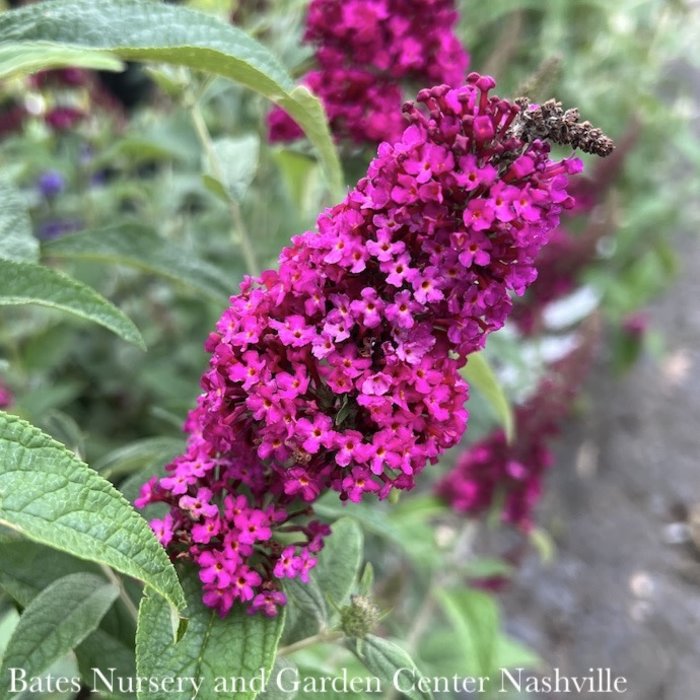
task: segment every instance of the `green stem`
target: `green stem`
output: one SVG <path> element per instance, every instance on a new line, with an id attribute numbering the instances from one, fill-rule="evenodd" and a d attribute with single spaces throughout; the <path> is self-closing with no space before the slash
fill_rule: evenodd
<path id="1" fill-rule="evenodd" d="M 221 184 L 225 183 L 222 165 L 215 151 L 209 130 L 206 124 L 198 101 L 194 101 L 191 108 L 191 116 L 196 133 L 205 152 L 213 175 Z M 254 249 L 245 225 L 238 202 L 229 197 L 228 202 L 229 210 L 238 238 L 237 242 L 240 246 L 248 272 L 251 276 L 258 276 L 260 272 Z"/>
<path id="2" fill-rule="evenodd" d="M 455 575 L 450 574 L 451 566 L 432 574 L 423 602 L 407 634 L 405 647 L 408 654 L 413 657 L 423 636 L 434 620 L 434 616 L 438 603 L 436 594 L 439 589 L 450 585 Z M 477 529 L 476 522 L 467 520 L 457 534 L 450 558 L 452 562 L 462 562 L 472 557 L 472 547 Z M 396 689 L 392 689 L 387 696 L 387 700 L 395 700 L 398 696 Z"/>
<path id="3" fill-rule="evenodd" d="M 341 631 L 325 630 L 314 635 L 278 649 L 278 655 L 283 656 L 287 656 L 298 651 L 318 643 L 328 643 L 340 640 L 344 636 Z"/>
<path id="4" fill-rule="evenodd" d="M 135 623 L 138 623 L 138 611 L 133 601 L 126 590 L 121 580 L 114 572 L 111 568 L 105 565 L 101 565 L 101 569 L 110 582 L 118 588 L 120 599 Z"/>

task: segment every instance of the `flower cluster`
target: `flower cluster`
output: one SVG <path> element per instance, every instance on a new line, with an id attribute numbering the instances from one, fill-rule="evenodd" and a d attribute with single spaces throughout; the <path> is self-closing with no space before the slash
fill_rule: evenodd
<path id="1" fill-rule="evenodd" d="M 315 46 L 316 69 L 305 75 L 304 82 L 323 102 L 334 134 L 340 138 L 348 138 L 357 143 L 399 140 L 405 125 L 400 110 L 402 99 L 401 82 L 420 85 L 445 83 L 454 86 L 463 83 L 469 59 L 453 31 L 457 16 L 453 0 L 311 0 L 304 39 Z M 275 141 L 291 140 L 301 136 L 301 129 L 282 111 L 276 108 L 269 116 L 270 140 Z"/>
<path id="2" fill-rule="evenodd" d="M 138 505 L 165 501 L 171 513 L 153 525 L 174 556 L 189 555 L 200 567 L 205 602 L 225 614 L 237 599 L 271 615 L 284 598 L 279 579 L 306 575 L 328 529 L 315 520 L 307 522 L 313 501 L 330 488 L 343 500 L 358 501 L 367 493 L 386 498 L 392 489 L 410 489 L 419 471 L 459 441 L 466 427 L 468 386 L 458 373 L 469 354 L 483 347 L 487 334 L 502 327 L 511 307 L 511 291 L 521 294 L 536 276 L 533 261 L 571 199 L 566 191 L 568 175 L 581 169 L 579 159 L 549 160 L 549 145 L 539 140 L 528 143 L 512 136 L 511 128 L 521 108 L 488 93 L 496 83 L 473 72 L 459 89 L 445 85 L 420 91 L 417 104 L 403 107 L 410 123 L 397 143 L 382 143 L 366 174 L 343 202 L 320 215 L 316 231 L 297 236 L 281 254 L 279 271 L 265 271 L 258 279 L 246 278 L 205 344 L 212 359 L 202 379 L 203 392 L 185 424 L 189 439 L 186 453 L 167 466 L 168 476 L 147 483 Z"/>
<path id="3" fill-rule="evenodd" d="M 558 433 L 562 422 L 570 412 L 573 401 L 578 393 L 591 363 L 597 338 L 597 324 L 593 318 L 582 330 L 577 346 L 562 358 L 551 364 L 533 395 L 515 410 L 516 439 L 510 444 L 500 428 L 473 445 L 461 455 L 455 467 L 439 481 L 436 487 L 436 494 L 459 514 L 474 516 L 487 512 L 496 504 L 502 508 L 502 520 L 527 532 L 532 526 L 532 512 L 541 494 L 543 476 L 554 461 L 548 444 Z"/>

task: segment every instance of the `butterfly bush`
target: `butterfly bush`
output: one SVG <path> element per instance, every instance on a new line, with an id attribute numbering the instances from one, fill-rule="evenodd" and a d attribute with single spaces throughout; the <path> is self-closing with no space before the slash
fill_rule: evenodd
<path id="1" fill-rule="evenodd" d="M 591 318 L 583 327 L 576 346 L 562 358 L 550 364 L 533 395 L 515 410 L 515 440 L 509 443 L 503 430 L 497 429 L 462 453 L 453 469 L 436 484 L 436 494 L 458 514 L 476 517 L 489 511 L 497 505 L 501 510 L 501 520 L 526 532 L 533 527 L 533 511 L 541 495 L 544 476 L 553 463 L 553 455 L 550 449 L 551 440 L 559 433 L 586 376 L 593 358 L 598 336 L 596 318 Z"/>
<path id="2" fill-rule="evenodd" d="M 339 138 L 347 138 L 358 143 L 400 140 L 404 127 L 400 109 L 403 98 L 400 83 L 430 85 L 443 83 L 456 86 L 462 83 L 470 59 L 452 30 L 458 17 L 453 0 L 311 0 L 304 39 L 315 46 L 316 69 L 304 76 L 304 82 L 323 102 L 334 134 Z M 280 109 L 274 109 L 269 116 L 270 141 L 287 141 L 302 137 L 302 130 Z"/>
<path id="3" fill-rule="evenodd" d="M 521 295 L 536 276 L 533 262 L 564 209 L 574 204 L 567 192 L 567 176 L 582 169 L 578 158 L 551 161 L 546 142 L 512 136 L 522 108 L 490 94 L 494 79 L 473 73 L 459 89 L 444 85 L 420 91 L 416 103 L 403 106 L 409 123 L 397 143 L 382 143 L 366 174 L 343 202 L 319 215 L 316 231 L 296 236 L 280 255 L 278 271 L 268 270 L 256 279 L 247 276 L 204 345 L 212 357 L 201 382 L 203 391 L 186 421 L 187 451 L 167 466 L 167 476 L 147 482 L 137 505 L 166 502 L 170 512 L 151 524 L 174 557 L 189 557 L 199 566 L 205 603 L 225 615 L 237 600 L 270 616 L 286 601 L 280 583 L 287 578 L 306 580 L 329 528 L 313 518 L 312 504 L 327 490 L 336 491 L 342 501 L 359 501 L 367 494 L 385 499 L 393 489 L 411 489 L 422 469 L 459 441 L 466 427 L 468 386 L 458 373 L 470 353 L 483 348 L 487 334 L 502 327 L 511 307 L 511 291 Z"/>

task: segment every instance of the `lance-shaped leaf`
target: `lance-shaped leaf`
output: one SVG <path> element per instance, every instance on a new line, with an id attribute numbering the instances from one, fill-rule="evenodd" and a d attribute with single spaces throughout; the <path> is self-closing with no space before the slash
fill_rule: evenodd
<path id="1" fill-rule="evenodd" d="M 334 609 L 342 607 L 347 601 L 358 576 L 363 554 L 363 535 L 357 521 L 352 518 L 342 517 L 332 525 L 332 533 L 325 541 L 324 549 L 318 554 L 317 563 L 311 573 L 309 583 L 305 583 L 295 580 L 288 581 L 285 586 L 290 602 L 287 624 L 284 635 L 284 643 L 289 644 L 314 634 L 322 627 L 327 625 L 329 614 L 333 617 Z M 326 605 L 327 600 L 331 606 Z"/>
<path id="2" fill-rule="evenodd" d="M 175 243 L 163 239 L 149 228 L 137 223 L 125 223 L 103 229 L 84 231 L 60 237 L 43 245 L 43 254 L 62 259 L 80 259 L 106 263 L 120 264 L 155 274 L 180 283 L 218 302 L 226 302 L 234 284 L 223 271 L 211 264 L 196 258 L 191 251 Z"/>
<path id="3" fill-rule="evenodd" d="M 0 411 L 0 523 L 13 528 L 28 538 L 69 553 L 79 558 L 100 563 L 145 582 L 166 599 L 175 610 L 182 610 L 185 606 L 184 596 L 174 569 L 166 554 L 146 522 L 108 481 L 102 478 L 62 445 L 21 419 Z"/>
<path id="4" fill-rule="evenodd" d="M 127 694 L 119 692 L 119 687 L 114 687 L 112 693 L 103 680 L 102 675 L 111 683 L 112 678 L 132 678 L 136 676 L 135 656 L 133 646 L 133 636 L 129 644 L 106 632 L 100 627 L 93 632 L 74 650 L 81 676 L 88 685 L 99 685 L 99 698 L 134 698 L 135 694 Z"/>
<path id="5" fill-rule="evenodd" d="M 498 609 L 492 597 L 480 591 L 467 588 L 461 589 L 438 589 L 437 599 L 445 615 L 459 638 L 459 648 L 463 652 L 464 670 L 475 676 L 488 676 L 498 668 L 495 662 L 500 624 Z"/>
<path id="6" fill-rule="evenodd" d="M 100 576 L 100 570 L 97 564 L 77 559 L 63 552 L 18 537 L 11 540 L 9 538 L 0 540 L 0 587 L 24 608 L 42 591 L 57 579 L 76 573 L 89 573 Z"/>
<path id="7" fill-rule="evenodd" d="M 6 79 L 32 73 L 40 70 L 67 67 L 79 67 L 99 70 L 118 71 L 123 70 L 123 63 L 118 59 L 106 53 L 93 51 L 88 49 L 57 45 L 47 42 L 23 42 L 21 43 L 8 43 L 0 45 L 0 79 Z"/>
<path id="8" fill-rule="evenodd" d="M 10 260 L 33 263 L 38 261 L 39 255 L 38 241 L 34 238 L 31 228 L 31 223 L 22 198 L 17 190 L 6 182 L 0 181 L 0 258 Z"/>
<path id="9" fill-rule="evenodd" d="M 511 406 L 496 375 L 482 352 L 469 355 L 466 366 L 460 371 L 469 384 L 482 394 L 492 407 L 496 416 L 503 427 L 508 441 L 512 441 L 514 434 L 514 420 Z"/>
<path id="10" fill-rule="evenodd" d="M 370 634 L 361 640 L 354 640 L 349 644 L 352 651 L 371 673 L 385 682 L 386 686 L 395 688 L 403 695 L 413 700 L 432 700 L 432 693 L 424 688 L 425 681 L 421 682 L 424 677 L 409 654 L 394 642 Z"/>
<path id="11" fill-rule="evenodd" d="M 118 588 L 100 577 L 91 574 L 79 573 L 63 577 L 41 592 L 25 609 L 7 647 L 0 670 L 0 698 L 9 697 L 12 670 L 21 669 L 28 677 L 40 675 L 52 664 L 78 645 L 92 632 L 97 629 L 100 621 L 119 594 Z"/>
<path id="12" fill-rule="evenodd" d="M 116 476 L 130 475 L 147 467 L 161 467 L 173 459 L 183 448 L 183 442 L 180 438 L 162 437 L 145 438 L 118 448 L 107 454 L 95 462 L 92 467 L 103 476 L 111 479 Z"/>
<path id="13" fill-rule="evenodd" d="M 274 665 L 271 673 L 269 682 L 265 690 L 258 696 L 259 700 L 293 700 L 297 697 L 298 691 L 294 683 L 290 683 L 290 679 L 296 680 L 301 674 L 295 663 L 283 657 L 278 657 Z"/>
<path id="14" fill-rule="evenodd" d="M 201 601 L 201 584 L 196 573 L 191 570 L 182 575 L 183 587 L 186 593 L 189 616 L 187 629 L 178 643 L 173 641 L 167 630 L 168 612 L 166 603 L 147 589 L 140 606 L 136 642 L 138 676 L 157 677 L 168 676 L 201 679 L 203 683 L 199 696 L 205 698 L 234 697 L 231 688 L 216 687 L 217 678 L 246 678 L 246 689 L 235 693 L 236 700 L 252 700 L 260 689 L 253 681 L 263 675 L 268 678 L 272 667 L 284 622 L 284 610 L 272 619 L 261 614 L 249 615 L 240 604 L 236 604 L 228 616 L 222 619 L 212 609 L 205 607 Z M 191 700 L 192 688 L 177 692 L 145 692 L 138 696 L 146 700 Z"/>
<path id="15" fill-rule="evenodd" d="M 61 272 L 34 264 L 0 259 L 0 305 L 13 305 L 34 304 L 57 309 L 102 325 L 127 341 L 145 350 L 143 338 L 134 324 L 125 314 L 94 290 Z"/>
<path id="16" fill-rule="evenodd" d="M 0 36 L 5 42 L 46 41 L 105 50 L 124 59 L 169 63 L 209 72 L 229 78 L 263 95 L 281 106 L 300 125 L 316 148 L 334 192 L 342 190 L 342 175 L 338 158 L 321 103 L 303 86 L 296 86 L 286 70 L 266 48 L 236 27 L 226 24 L 211 16 L 185 8 L 143 0 L 61 0 L 27 7 L 0 15 Z"/>
<path id="17" fill-rule="evenodd" d="M 356 520 L 346 517 L 338 520 L 332 526 L 332 534 L 326 539 L 324 549 L 319 553 L 317 564 L 312 574 L 320 589 L 335 605 L 340 606 L 345 604 L 356 581 L 362 560 L 363 550 L 363 537 L 362 532 Z"/>
<path id="18" fill-rule="evenodd" d="M 100 581 L 107 582 L 100 567 L 95 563 L 77 559 L 65 553 L 22 538 L 11 539 L 0 536 L 0 587 L 25 609 L 44 590 L 58 579 L 80 573 L 99 577 Z M 93 676 L 92 668 L 115 668 L 117 675 L 128 677 L 135 675 L 135 658 L 133 647 L 135 624 L 128 615 L 128 611 L 117 601 L 101 620 L 99 627 L 74 649 L 83 679 L 90 684 Z"/>
<path id="19" fill-rule="evenodd" d="M 260 143 L 258 137 L 253 134 L 235 138 L 228 137 L 215 140 L 212 144 L 213 155 L 221 166 L 221 172 L 216 173 L 211 164 L 206 165 L 205 185 L 218 196 L 226 201 L 232 200 L 239 202 L 243 200 L 248 189 L 254 178 L 257 169 Z"/>

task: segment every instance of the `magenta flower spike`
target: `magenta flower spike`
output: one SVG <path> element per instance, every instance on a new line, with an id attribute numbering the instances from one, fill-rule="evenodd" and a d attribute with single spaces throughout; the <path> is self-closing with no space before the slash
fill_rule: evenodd
<path id="1" fill-rule="evenodd" d="M 403 107 L 409 123 L 396 143 L 382 143 L 366 174 L 342 202 L 319 215 L 317 229 L 295 237 L 279 257 L 279 268 L 245 280 L 205 344 L 212 358 L 200 384 L 203 391 L 184 425 L 189 436 L 186 452 L 167 466 L 168 475 L 145 484 L 138 506 L 161 501 L 170 506 L 170 520 L 154 524 L 173 556 L 188 557 L 200 566 L 205 602 L 225 615 L 237 600 L 269 616 L 285 601 L 280 582 L 289 577 L 305 578 L 330 528 L 313 518 L 312 502 L 331 489 L 343 500 L 360 501 L 364 496 L 386 498 L 393 489 L 411 489 L 419 472 L 459 441 L 466 428 L 468 387 L 459 372 L 469 354 L 482 348 L 488 334 L 502 327 L 511 308 L 511 293 L 521 294 L 536 277 L 533 261 L 565 209 L 574 203 L 566 193 L 567 175 L 581 171 L 579 159 L 550 160 L 546 142 L 515 135 L 520 106 L 488 95 L 495 81 L 472 73 L 463 87 L 440 86 L 420 91 L 416 104 Z"/>

